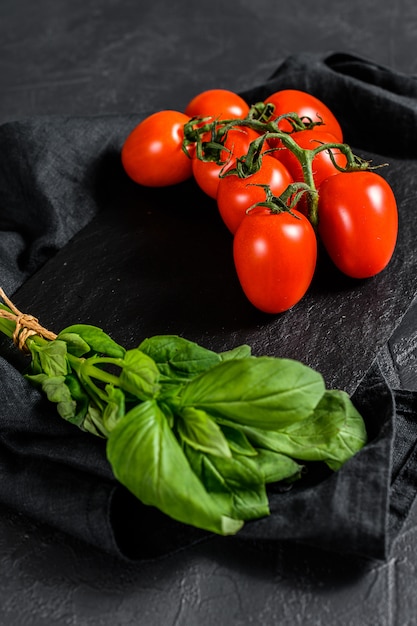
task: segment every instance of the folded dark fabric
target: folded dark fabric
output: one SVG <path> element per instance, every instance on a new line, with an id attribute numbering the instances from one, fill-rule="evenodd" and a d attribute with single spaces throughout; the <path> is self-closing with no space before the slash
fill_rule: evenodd
<path id="1" fill-rule="evenodd" d="M 417 432 L 413 418 L 417 404 L 411 358 L 387 366 L 386 351 L 393 333 L 397 333 L 416 293 L 417 251 L 415 245 L 417 226 L 410 217 L 417 191 L 417 163 L 413 149 L 417 136 L 417 80 L 351 55 L 336 53 L 323 56 L 302 54 L 286 59 L 268 80 L 243 94 L 250 103 L 261 100 L 274 91 L 288 87 L 308 91 L 325 101 L 340 119 L 347 141 L 359 155 L 390 166 L 379 171 L 391 183 L 399 203 L 400 231 L 397 249 L 389 268 L 373 280 L 355 282 L 342 277 L 324 262 L 309 294 L 288 315 L 269 317 L 253 310 L 241 294 L 230 260 L 230 239 L 212 205 L 191 182 L 169 190 L 143 190 L 127 179 L 120 165 L 120 147 L 131 128 L 151 110 L 125 116 L 78 118 L 46 117 L 5 124 L 0 129 L 0 283 L 21 309 L 34 314 L 53 330 L 78 322 L 98 324 L 128 348 L 151 334 L 176 333 L 218 350 L 249 342 L 254 353 L 297 358 L 320 370 L 329 386 L 348 390 L 366 420 L 370 443 L 335 474 L 315 472 L 288 491 L 270 490 L 271 516 L 245 525 L 239 536 L 246 541 L 267 542 L 295 541 L 372 558 L 385 558 L 411 507 L 416 495 L 415 446 Z M 105 442 L 83 433 L 57 417 L 55 410 L 21 376 L 26 360 L 0 338 L 0 438 L 0 502 L 111 553 L 137 559 L 156 557 L 206 538 L 208 534 L 181 524 L 140 503 L 115 481 L 105 458 Z M 405 378 L 400 366 L 408 368 Z"/>

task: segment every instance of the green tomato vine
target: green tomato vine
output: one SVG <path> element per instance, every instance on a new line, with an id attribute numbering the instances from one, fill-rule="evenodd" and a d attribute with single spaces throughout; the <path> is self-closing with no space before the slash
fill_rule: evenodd
<path id="1" fill-rule="evenodd" d="M 327 151 L 335 168 L 341 172 L 361 171 L 375 168 L 370 162 L 356 155 L 347 143 L 322 143 L 311 149 L 300 148 L 293 135 L 301 130 L 309 130 L 321 125 L 322 121 L 314 122 L 308 117 L 301 118 L 295 113 L 290 112 L 271 119 L 274 109 L 273 104 L 260 102 L 252 106 L 246 118 L 239 119 L 219 120 L 208 118 L 193 118 L 184 125 L 184 134 L 183 149 L 189 157 L 189 146 L 194 144 L 196 157 L 202 160 L 213 161 L 225 167 L 219 176 L 237 175 L 242 178 L 249 177 L 261 168 L 263 155 L 281 148 L 263 151 L 264 143 L 272 139 L 277 140 L 297 158 L 303 171 L 304 185 L 301 195 L 306 194 L 308 211 L 306 215 L 316 231 L 318 226 L 318 194 L 313 173 L 313 161 L 320 152 Z M 227 169 L 221 157 L 224 150 L 230 151 L 223 146 L 228 132 L 239 128 L 248 128 L 258 133 L 260 138 L 253 140 L 246 155 L 237 158 L 234 169 Z M 292 189 L 284 192 L 279 201 L 273 201 L 281 210 L 287 205 Z M 337 150 L 346 157 L 346 166 L 342 167 L 336 163 L 332 150 Z M 280 130 L 280 124 L 284 119 L 291 123 L 292 130 L 288 132 Z M 300 197 L 300 188 L 297 188 L 297 203 Z M 203 140 L 210 133 L 210 141 Z M 271 206 L 271 195 L 266 200 Z M 292 202 L 291 209 L 296 205 Z"/>

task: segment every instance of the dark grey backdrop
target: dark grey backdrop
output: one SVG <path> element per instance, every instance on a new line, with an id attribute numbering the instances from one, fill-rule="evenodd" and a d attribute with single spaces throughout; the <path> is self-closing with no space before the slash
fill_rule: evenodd
<path id="1" fill-rule="evenodd" d="M 39 0 L 3 0 L 0 7 L 0 122 L 45 114 L 94 115 L 98 113 L 133 113 L 143 109 L 180 108 L 199 90 L 218 86 L 242 91 L 264 81 L 284 58 L 294 52 L 348 51 L 409 74 L 417 73 L 417 5 L 414 0 L 402 0 L 389 4 L 374 1 L 341 3 L 319 0 L 307 3 L 271 0 L 193 2 L 114 0 Z M 122 563 L 68 537 L 4 509 L 0 510 L 0 623 L 15 625 L 171 625 L 184 626 L 298 624 L 344 626 L 403 626 L 414 623 L 416 614 L 415 571 L 417 566 L 416 533 L 412 518 L 397 543 L 389 561 L 361 569 L 355 561 L 334 562 L 336 557 L 305 548 L 284 547 L 272 556 L 219 538 L 160 561 L 138 566 Z"/>

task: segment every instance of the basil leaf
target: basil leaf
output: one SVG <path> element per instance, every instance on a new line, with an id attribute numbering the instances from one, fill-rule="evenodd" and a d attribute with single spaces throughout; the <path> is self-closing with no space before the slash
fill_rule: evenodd
<path id="1" fill-rule="evenodd" d="M 197 450 L 218 456 L 231 457 L 231 452 L 227 441 L 219 426 L 203 411 L 189 407 L 184 410 L 178 420 L 178 432 L 181 439 L 189 445 Z"/>
<path id="2" fill-rule="evenodd" d="M 325 391 L 324 381 L 321 375 L 312 369 L 296 361 L 266 357 L 251 357 L 244 359 L 236 359 L 223 362 L 197 377 L 184 386 L 180 402 L 182 407 L 193 406 L 207 411 L 210 415 L 223 417 L 235 422 L 265 429 L 276 429 L 304 419 L 312 412 Z"/>
<path id="3" fill-rule="evenodd" d="M 347 393 L 340 390 L 328 390 L 314 413 L 322 425 L 332 415 L 332 419 L 339 421 L 339 427 L 337 435 L 330 439 L 326 447 L 326 456 L 324 460 L 331 469 L 336 471 L 353 456 L 362 449 L 367 442 L 367 434 L 365 424 L 363 419 L 351 401 Z"/>
<path id="4" fill-rule="evenodd" d="M 37 365 L 42 369 L 40 370 L 49 376 L 57 376 L 66 375 L 69 371 L 67 359 L 67 351 L 66 342 L 56 339 L 44 345 L 40 345 L 33 343 L 31 345 L 31 351 L 33 355 L 34 351 L 38 357 Z"/>
<path id="5" fill-rule="evenodd" d="M 135 407 L 124 416 L 110 433 L 107 444 L 107 456 L 115 476 L 120 482 L 145 504 L 156 507 L 176 520 L 223 535 L 234 534 L 242 527 L 243 521 L 229 518 L 208 493 L 191 468 L 163 413 L 155 401 L 149 400 Z"/>
<path id="6" fill-rule="evenodd" d="M 78 378 L 75 374 L 70 374 L 66 376 L 65 381 L 70 391 L 72 397 L 76 402 L 76 412 L 73 418 L 67 420 L 80 427 L 81 427 L 89 406 L 89 396 L 83 387 L 80 383 Z"/>
<path id="7" fill-rule="evenodd" d="M 70 390 L 66 384 L 65 376 L 49 376 L 44 373 L 40 374 L 32 375 L 26 375 L 25 378 L 26 378 L 36 385 L 41 387 L 42 390 L 50 401 L 57 404 L 57 410 L 60 416 L 66 420 L 72 421 L 76 414 L 76 401 L 72 398 Z"/>
<path id="8" fill-rule="evenodd" d="M 221 508 L 226 510 L 231 517 L 239 517 L 244 520 L 255 519 L 269 515 L 269 507 L 263 474 L 254 460 L 245 456 L 235 455 L 230 458 L 217 457 L 200 453 L 185 446 L 185 452 L 194 470 L 214 500 Z"/>
<path id="9" fill-rule="evenodd" d="M 154 360 L 138 349 L 127 350 L 121 365 L 122 369 L 119 378 L 120 387 L 142 400 L 150 399 L 156 396 L 160 389 L 159 380 L 160 374 Z"/>
<path id="10" fill-rule="evenodd" d="M 222 423 L 221 428 L 227 440 L 230 449 L 235 452 L 242 455 L 249 456 L 256 456 L 257 452 L 255 448 L 251 445 L 248 439 L 241 429 L 235 427 L 231 425 L 226 425 Z"/>
<path id="11" fill-rule="evenodd" d="M 223 361 L 240 358 L 246 358 L 251 356 L 251 346 L 244 344 L 233 349 L 219 353 L 221 360 Z"/>
<path id="12" fill-rule="evenodd" d="M 60 332 L 57 339 L 64 341 L 67 346 L 67 351 L 71 354 L 78 357 L 82 356 L 90 352 L 90 347 L 78 334 L 74 333 L 66 333 Z"/>
<path id="13" fill-rule="evenodd" d="M 39 355 L 37 351 L 37 346 L 33 341 L 29 343 L 29 348 L 31 355 L 31 361 L 30 365 L 28 369 L 33 375 L 41 374 L 43 371 Z"/>
<path id="14" fill-rule="evenodd" d="M 188 380 L 212 367 L 221 361 L 220 356 L 216 353 L 200 346 L 198 344 L 175 335 L 165 335 L 161 336 L 156 336 L 146 339 L 140 344 L 138 348 L 153 359 L 157 365 L 162 375 L 168 378 L 176 380 Z"/>
<path id="15" fill-rule="evenodd" d="M 367 437 L 364 421 L 345 392 L 337 390 L 327 390 L 323 397 L 310 417 L 303 421 L 286 427 L 276 432 L 265 432 L 260 429 L 241 427 L 253 445 L 277 451 L 297 459 L 305 461 L 324 461 L 333 471 L 338 469 L 365 445 Z"/>
<path id="16" fill-rule="evenodd" d="M 107 438 L 108 434 L 106 429 L 103 424 L 102 416 L 101 412 L 97 407 L 90 404 L 82 425 L 82 428 L 86 431 L 92 434 L 103 438 Z"/>
<path id="17" fill-rule="evenodd" d="M 263 449 L 258 449 L 258 455 L 256 458 L 258 465 L 262 472 L 266 483 L 271 483 L 284 481 L 293 481 L 301 478 L 302 466 L 290 457 L 277 452 Z"/>
<path id="18" fill-rule="evenodd" d="M 110 432 L 115 426 L 119 419 L 123 417 L 125 413 L 125 396 L 122 390 L 112 385 L 106 385 L 105 390 L 108 397 L 108 402 L 103 413 L 103 423 L 107 432 Z"/>
<path id="19" fill-rule="evenodd" d="M 114 341 L 114 340 L 101 329 L 93 325 L 81 324 L 75 324 L 63 329 L 58 336 L 65 334 L 76 334 L 90 346 L 90 349 L 100 354 L 105 354 L 111 357 L 123 357 L 125 353 L 125 349 Z"/>

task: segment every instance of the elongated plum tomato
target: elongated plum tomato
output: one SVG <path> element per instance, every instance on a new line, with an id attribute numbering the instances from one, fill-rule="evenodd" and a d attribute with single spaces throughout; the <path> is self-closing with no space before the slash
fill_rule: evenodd
<path id="1" fill-rule="evenodd" d="M 281 90 L 270 95 L 264 102 L 273 104 L 275 108 L 272 118 L 273 119 L 287 113 L 296 113 L 300 118 L 307 117 L 316 122 L 322 122 L 324 124 L 313 128 L 324 130 L 334 135 L 340 144 L 343 140 L 343 133 L 339 122 L 336 117 L 328 107 L 319 99 L 306 92 L 298 90 L 289 89 L 287 90 Z M 280 129 L 287 132 L 291 131 L 292 127 L 289 121 L 285 120 L 281 120 L 279 124 Z"/>
<path id="2" fill-rule="evenodd" d="M 192 166 L 194 178 L 201 189 L 211 198 L 216 199 L 220 179 L 219 177 L 222 171 L 233 158 L 245 155 L 248 151 L 251 142 L 260 136 L 254 130 L 247 128 L 236 128 L 228 131 L 227 136 L 224 142 L 224 150 L 220 152 L 221 164 L 214 162 L 216 161 L 202 160 L 194 156 Z M 262 151 L 269 149 L 269 145 L 265 141 Z M 203 141 L 209 141 L 210 135 L 208 132 L 207 137 L 203 137 Z"/>
<path id="3" fill-rule="evenodd" d="M 382 271 L 388 264 L 394 252 L 398 230 L 398 214 L 396 201 L 391 186 L 379 175 L 369 170 L 337 174 L 325 180 L 319 188 L 319 235 L 332 261 L 342 272 L 351 277 L 360 279 L 372 277 Z"/>
<path id="4" fill-rule="evenodd" d="M 138 124 L 128 136 L 124 143 L 121 153 L 122 164 L 129 177 L 139 184 L 151 187 L 162 187 L 176 184 L 184 181 L 192 176 L 192 160 L 182 150 L 184 124 L 189 121 L 189 117 L 181 112 L 168 110 L 164 110 L 155 113 L 146 118 Z"/>
<path id="5" fill-rule="evenodd" d="M 264 189 L 258 185 L 268 185 L 275 196 L 280 196 L 293 181 L 292 177 L 283 164 L 272 156 L 264 155 L 262 159 L 262 164 L 259 170 L 246 178 L 242 178 L 234 174 L 226 175 L 220 179 L 217 195 L 217 206 L 223 221 L 232 234 L 236 233 L 237 229 L 246 215 L 246 211 L 254 204 L 264 201 L 266 197 Z M 234 162 L 230 163 L 225 172 L 230 168 L 234 167 Z"/>
<path id="6" fill-rule="evenodd" d="M 248 300 L 257 308 L 266 313 L 274 314 L 281 313 L 289 309 L 302 299 L 310 285 L 315 271 L 317 256 L 317 240 L 313 229 L 307 218 L 297 211 L 273 214 L 269 210 L 257 208 L 250 212 L 242 221 L 234 237 L 233 248 L 234 261 L 239 281 Z"/>
<path id="7" fill-rule="evenodd" d="M 242 97 L 232 91 L 224 89 L 210 89 L 197 94 L 187 105 L 184 113 L 190 117 L 212 117 L 218 119 L 224 119 L 245 118 L 249 111 L 249 106 Z"/>

